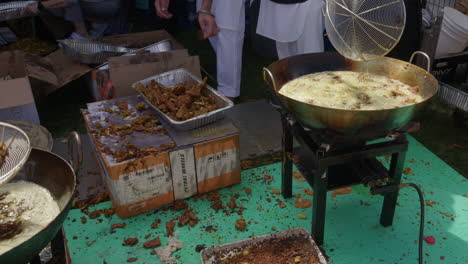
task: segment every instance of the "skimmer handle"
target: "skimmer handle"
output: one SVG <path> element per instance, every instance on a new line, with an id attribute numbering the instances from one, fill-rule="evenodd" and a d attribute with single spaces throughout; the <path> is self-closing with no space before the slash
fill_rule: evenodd
<path id="1" fill-rule="evenodd" d="M 75 173 L 75 174 L 79 174 L 78 173 L 81 168 L 83 163 L 83 153 L 81 141 L 79 134 L 77 132 L 73 131 L 74 132 L 71 132 L 68 138 L 68 158 L 69 162 Z M 76 159 L 75 161 L 75 157 L 76 155 Z"/>

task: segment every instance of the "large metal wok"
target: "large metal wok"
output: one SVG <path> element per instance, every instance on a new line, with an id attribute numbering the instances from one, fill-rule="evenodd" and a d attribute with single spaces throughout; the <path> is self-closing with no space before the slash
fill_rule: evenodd
<path id="1" fill-rule="evenodd" d="M 267 83 L 282 106 L 292 113 L 299 122 L 310 128 L 331 132 L 339 135 L 352 136 L 369 139 L 385 136 L 388 132 L 406 125 L 424 104 L 438 92 L 438 82 L 429 72 L 430 63 L 429 58 L 425 53 L 415 52 L 409 62 L 384 57 L 378 60 L 363 62 L 349 60 L 336 53 L 317 53 L 294 56 L 277 61 L 264 69 L 264 78 Z M 403 82 L 412 86 L 418 85 L 424 100 L 423 102 L 399 108 L 383 110 L 343 110 L 324 107 L 302 102 L 278 94 L 283 85 L 289 81 L 307 74 L 328 71 L 344 71 L 342 70 L 365 72 L 386 76 Z M 428 64 L 427 71 L 411 63 L 416 53 L 425 56 Z"/>
<path id="2" fill-rule="evenodd" d="M 76 181 L 75 172 L 80 168 L 82 160 L 81 146 L 78 134 L 74 131 L 71 135 L 73 140 L 69 140 L 69 157 L 72 165 L 60 157 L 52 153 L 37 149 L 32 150 L 28 160 L 23 169 L 15 178 L 15 180 L 24 180 L 32 182 L 42 186 L 49 190 L 58 203 L 61 211 L 57 217 L 46 227 L 28 240 L 8 251 L 0 256 L 0 263 L 12 263 L 19 264 L 29 262 L 41 252 L 55 236 L 62 226 L 65 219 L 71 207 L 73 194 L 75 190 Z M 73 157 L 70 153 L 73 153 L 73 144 L 77 145 L 78 158 L 76 162 L 72 162 Z"/>

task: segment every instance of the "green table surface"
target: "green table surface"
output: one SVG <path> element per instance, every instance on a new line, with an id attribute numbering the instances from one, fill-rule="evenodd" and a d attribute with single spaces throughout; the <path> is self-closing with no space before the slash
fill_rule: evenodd
<path id="1" fill-rule="evenodd" d="M 417 263 L 417 243 L 419 228 L 419 202 L 416 192 L 410 188 L 402 189 L 400 193 L 393 226 L 385 228 L 378 224 L 383 197 L 370 195 L 368 188 L 359 185 L 353 187 L 350 194 L 336 195 L 328 194 L 324 249 L 331 263 Z M 311 209 L 299 209 L 294 207 L 295 197 L 286 200 L 280 195 L 274 195 L 272 188 L 280 190 L 281 163 L 242 171 L 242 184 L 220 190 L 223 202 L 227 203 L 236 193 L 240 195 L 236 200 L 238 205 L 246 208 L 241 216 L 236 213 L 227 216 L 223 211 L 215 212 L 210 206 L 211 202 L 205 199 L 186 199 L 201 221 L 194 227 L 175 227 L 179 232 L 179 239 L 185 244 L 182 249 L 174 253 L 178 263 L 200 263 L 200 255 L 195 249 L 197 245 L 213 246 L 303 226 L 310 231 L 312 215 Z M 433 206 L 426 206 L 426 216 L 425 235 L 436 237 L 435 245 L 424 244 L 425 263 L 468 263 L 468 181 L 418 142 L 410 137 L 410 145 L 405 166 L 412 171 L 403 177 L 403 182 L 414 182 L 422 187 L 426 200 Z M 64 226 L 68 249 L 72 264 L 107 263 L 127 263 L 128 258 L 139 258 L 134 263 L 160 263 L 158 257 L 150 254 L 151 250 L 143 248 L 143 242 L 159 236 L 164 247 L 166 245 L 165 222 L 169 221 L 175 216 L 181 215 L 181 211 L 164 210 L 157 212 L 152 211 L 132 218 L 120 219 L 115 215 L 108 218 L 101 216 L 102 222 L 97 219 L 90 219 L 78 209 L 71 210 Z M 302 194 L 302 199 L 312 199 L 302 188 L 310 188 L 307 183 L 294 181 L 293 194 Z M 242 217 L 249 223 L 246 232 L 235 230 L 235 221 Z M 137 237 L 140 241 L 134 246 L 122 246 L 123 239 Z M 127 227 L 110 234 L 111 226 L 115 223 L 127 223 Z M 111 202 L 105 202 L 90 208 L 90 212 L 96 209 L 111 208 Z M 161 219 L 162 223 L 156 230 L 149 227 L 157 219 Z M 264 175 L 271 175 L 274 180 L 270 183 L 264 182 Z M 286 204 L 286 208 L 280 208 L 275 199 L 280 199 Z M 253 190 L 250 196 L 244 190 L 245 186 Z M 88 219 L 84 225 L 79 219 L 83 216 Z M 308 219 L 299 219 L 298 214 L 306 215 Z M 382 162 L 388 165 L 386 159 L 382 158 Z M 150 233 L 150 239 L 143 238 Z"/>

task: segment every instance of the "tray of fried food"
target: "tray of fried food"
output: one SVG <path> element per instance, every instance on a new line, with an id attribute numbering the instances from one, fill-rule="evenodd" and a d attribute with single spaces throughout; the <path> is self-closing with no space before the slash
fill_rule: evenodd
<path id="1" fill-rule="evenodd" d="M 148 104 L 161 114 L 162 118 L 173 127 L 179 130 L 189 130 L 197 128 L 216 121 L 224 117 L 225 111 L 233 106 L 233 103 L 208 85 L 206 78 L 203 81 L 184 69 L 177 69 L 154 76 L 133 84 L 133 88 L 141 94 Z"/>
<path id="2" fill-rule="evenodd" d="M 261 264 L 266 263 L 297 264 L 303 263 L 306 264 L 325 264 L 329 263 L 305 228 L 298 228 L 265 235 L 226 244 L 203 249 L 200 254 L 202 264 L 235 263 Z"/>
<path id="3" fill-rule="evenodd" d="M 27 11 L 27 7 L 28 5 L 36 3 L 36 1 L 8 1 L 10 2 L 6 2 L 0 3 L 0 21 L 6 21 L 21 18 L 32 16 L 36 15 L 32 13 Z"/>

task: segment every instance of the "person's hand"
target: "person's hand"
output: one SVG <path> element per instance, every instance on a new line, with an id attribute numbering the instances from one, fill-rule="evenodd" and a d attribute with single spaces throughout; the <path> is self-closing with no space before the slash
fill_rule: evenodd
<path id="1" fill-rule="evenodd" d="M 168 19 L 172 18 L 173 15 L 168 10 L 170 0 L 155 0 L 155 2 L 156 12 L 159 17 L 166 19 Z"/>
<path id="2" fill-rule="evenodd" d="M 215 20 L 215 17 L 212 15 L 204 13 L 199 13 L 198 18 L 199 23 L 202 31 L 203 33 L 203 38 L 208 38 L 216 35 L 219 31 L 219 29 Z"/>

